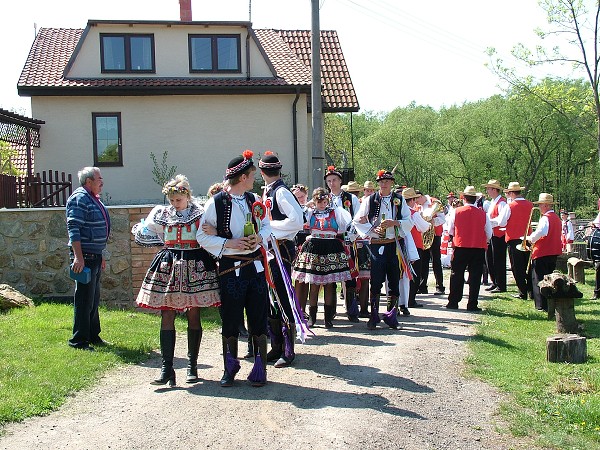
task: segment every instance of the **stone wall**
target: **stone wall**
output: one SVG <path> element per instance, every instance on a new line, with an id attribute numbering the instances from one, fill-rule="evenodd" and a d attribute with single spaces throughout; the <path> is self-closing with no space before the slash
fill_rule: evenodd
<path id="1" fill-rule="evenodd" d="M 68 276 L 69 259 L 67 243 L 68 241 L 64 208 L 35 208 L 33 209 L 0 209 L 0 283 L 8 284 L 29 297 L 69 297 L 73 295 L 74 283 Z M 132 308 L 144 273 L 158 248 L 143 248 L 136 245 L 130 231 L 132 226 L 148 214 L 153 206 L 108 206 L 112 228 L 107 248 L 108 252 L 106 268 L 102 278 L 101 301 L 109 306 L 119 308 Z"/>

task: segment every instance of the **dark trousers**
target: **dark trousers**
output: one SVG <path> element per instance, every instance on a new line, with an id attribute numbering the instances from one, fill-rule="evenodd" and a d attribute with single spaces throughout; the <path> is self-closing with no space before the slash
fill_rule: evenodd
<path id="1" fill-rule="evenodd" d="M 409 307 L 414 305 L 416 302 L 416 296 L 420 286 L 422 261 L 424 250 L 417 248 L 419 259 L 411 263 L 412 267 L 414 271 L 413 278 L 410 282 L 408 305 Z"/>
<path id="2" fill-rule="evenodd" d="M 555 270 L 557 258 L 557 256 L 555 255 L 533 259 L 531 263 L 533 295 L 536 309 L 542 309 L 546 311 L 548 310 L 548 305 L 546 297 L 542 295 L 538 283 L 543 280 L 544 276 L 550 274 Z"/>
<path id="3" fill-rule="evenodd" d="M 504 291 L 506 290 L 506 248 L 507 248 L 504 236 L 500 237 L 492 236 L 491 240 L 486 253 L 486 261 L 489 273 L 492 283 L 500 289 Z"/>
<path id="4" fill-rule="evenodd" d="M 434 236 L 432 245 L 428 250 L 423 250 L 423 255 L 421 261 L 420 291 L 427 291 L 427 287 L 429 271 L 429 264 L 430 260 L 436 282 L 436 287 L 439 291 L 444 289 L 443 280 L 443 270 L 441 262 L 441 253 L 440 249 L 441 245 L 441 236 Z"/>
<path id="5" fill-rule="evenodd" d="M 399 284 L 400 274 L 399 263 L 396 251 L 396 242 L 386 244 L 369 244 L 372 254 L 371 269 L 370 290 L 372 298 L 378 298 L 387 276 L 388 283 L 389 295 L 399 297 Z M 383 248 L 383 254 L 379 253 L 381 248 Z"/>
<path id="6" fill-rule="evenodd" d="M 226 338 L 239 337 L 239 329 L 245 307 L 248 324 L 248 329 L 254 336 L 267 335 L 268 293 L 267 284 L 264 272 L 257 272 L 254 261 L 240 268 L 237 277 L 235 270 L 227 271 L 234 267 L 235 259 L 225 256 L 220 259 L 219 272 L 220 295 L 221 301 L 220 312 L 222 323 L 222 336 Z M 242 265 L 247 261 L 241 261 Z"/>
<path id="7" fill-rule="evenodd" d="M 68 342 L 70 346 L 77 348 L 83 348 L 89 346 L 89 344 L 99 340 L 99 335 L 101 330 L 98 310 L 100 298 L 100 287 L 102 256 L 101 254 L 92 254 L 84 253 L 85 266 L 89 268 L 91 273 L 91 278 L 90 282 L 86 284 L 76 281 L 74 296 L 74 311 L 73 334 L 71 338 Z"/>
<path id="8" fill-rule="evenodd" d="M 530 291 L 527 272 L 527 267 L 530 256 L 530 252 L 519 251 L 516 247 L 523 242 L 519 239 L 518 239 L 508 241 L 508 253 L 512 271 L 519 293 L 522 297 L 526 297 L 529 290 Z"/>
<path id="9" fill-rule="evenodd" d="M 450 288 L 448 299 L 448 303 L 456 305 L 461 301 L 463 295 L 465 270 L 469 270 L 469 296 L 467 308 L 477 307 L 483 269 L 485 258 L 485 250 L 477 248 L 469 248 L 455 247 L 453 257 L 451 263 Z"/>
<path id="10" fill-rule="evenodd" d="M 594 298 L 599 299 L 600 299 L 600 262 L 597 261 L 594 263 L 595 267 L 595 283 L 594 294 Z"/>
<path id="11" fill-rule="evenodd" d="M 294 318 L 291 304 L 294 300 L 289 298 L 287 292 L 281 271 L 275 259 L 272 259 L 269 265 L 271 270 L 279 305 L 285 315 L 290 323 L 294 324 Z M 279 242 L 279 248 L 283 261 L 283 265 L 289 276 L 291 273 L 291 266 L 296 254 L 296 248 L 294 242 L 289 240 Z M 269 313 L 270 318 L 282 320 L 282 312 L 280 309 L 274 310 L 271 309 Z"/>

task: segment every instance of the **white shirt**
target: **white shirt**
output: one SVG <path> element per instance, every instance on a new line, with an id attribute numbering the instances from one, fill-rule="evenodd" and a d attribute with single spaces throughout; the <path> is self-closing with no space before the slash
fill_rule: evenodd
<path id="1" fill-rule="evenodd" d="M 540 239 L 548 235 L 549 229 L 549 222 L 545 214 L 542 214 L 539 220 L 535 231 L 530 234 L 527 239 L 528 240 L 533 243 L 537 242 Z M 554 212 L 552 209 L 547 212 Z"/>
<path id="2" fill-rule="evenodd" d="M 493 228 L 500 227 L 501 229 L 505 229 L 508 219 L 510 215 L 510 208 L 507 202 L 500 202 L 498 205 L 498 216 L 494 218 L 491 217 L 491 213 L 492 213 L 496 205 L 502 197 L 499 194 L 496 198 L 492 199 L 487 210 L 487 215 Z"/>
<path id="3" fill-rule="evenodd" d="M 293 240 L 296 235 L 303 227 L 304 223 L 303 212 L 302 208 L 297 201 L 292 192 L 284 187 L 275 191 L 276 201 L 280 211 L 288 217 L 282 220 L 270 220 L 270 224 L 273 236 L 278 240 L 284 239 Z M 266 186 L 265 193 L 269 191 L 270 188 L 277 180 Z M 267 196 L 263 194 L 263 203 L 267 201 Z"/>

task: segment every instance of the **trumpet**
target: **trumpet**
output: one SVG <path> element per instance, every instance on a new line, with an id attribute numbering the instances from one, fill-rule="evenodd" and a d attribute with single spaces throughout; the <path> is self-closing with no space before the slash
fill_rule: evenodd
<path id="1" fill-rule="evenodd" d="M 534 223 L 532 223 L 532 219 L 534 211 L 536 210 L 540 211 L 538 207 L 533 207 L 530 213 L 527 225 L 524 231 L 522 243 L 517 245 L 516 248 L 517 250 L 525 252 L 531 252 L 532 249 L 534 244 L 529 244 L 527 240 L 527 236 L 529 235 L 529 230 Z"/>

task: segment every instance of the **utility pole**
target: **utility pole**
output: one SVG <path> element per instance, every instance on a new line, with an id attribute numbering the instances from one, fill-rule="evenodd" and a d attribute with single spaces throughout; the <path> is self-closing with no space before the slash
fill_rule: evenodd
<path id="1" fill-rule="evenodd" d="M 311 172 L 312 176 L 311 184 L 313 189 L 323 185 L 323 163 L 324 159 L 322 103 L 321 96 L 320 55 L 320 30 L 319 7 L 319 0 L 311 0 L 312 5 L 311 50 L 311 64 L 312 72 L 311 95 L 312 127 L 312 168 Z"/>

